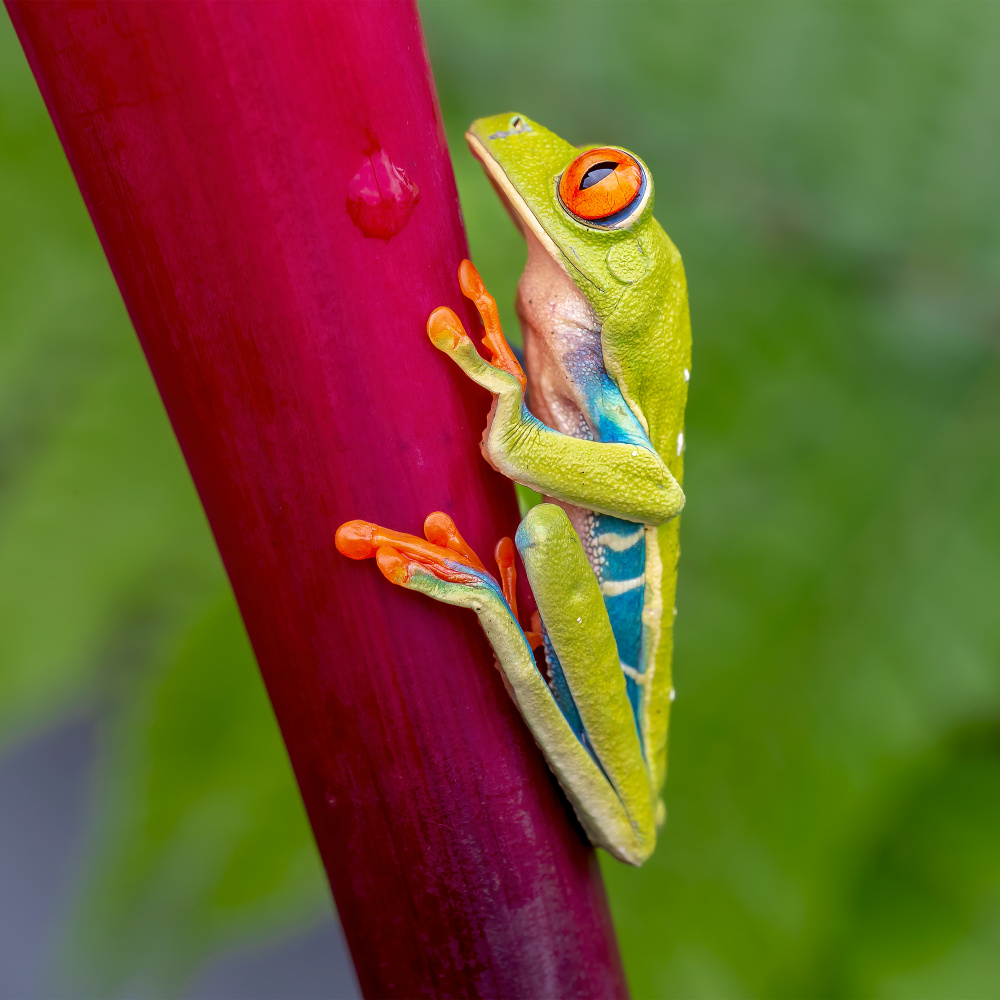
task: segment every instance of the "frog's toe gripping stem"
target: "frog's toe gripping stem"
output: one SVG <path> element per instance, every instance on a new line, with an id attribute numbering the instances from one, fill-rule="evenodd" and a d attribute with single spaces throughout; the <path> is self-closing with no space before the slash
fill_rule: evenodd
<path id="1" fill-rule="evenodd" d="M 515 620 L 519 620 L 516 593 L 517 572 L 515 562 L 516 547 L 512 538 L 505 536 L 498 541 L 494 554 L 498 567 L 503 594 Z M 525 637 L 532 650 L 537 649 L 543 642 L 541 631 L 540 617 L 536 610 L 531 617 L 531 628 L 523 630 Z"/>
<path id="2" fill-rule="evenodd" d="M 469 259 L 464 259 L 459 266 L 459 283 L 463 295 L 474 303 L 479 313 L 485 328 L 483 344 L 491 353 L 491 364 L 515 376 L 524 391 L 527 388 L 527 377 L 503 333 L 495 300 L 488 292 L 476 268 Z"/>
<path id="3" fill-rule="evenodd" d="M 491 353 L 491 361 L 487 362 L 479 353 L 457 315 L 450 308 L 442 306 L 432 311 L 427 322 L 427 333 L 434 346 L 451 357 L 472 379 L 496 395 L 517 394 L 519 404 L 526 386 L 526 376 L 502 333 L 495 301 L 486 290 L 478 273 L 469 260 L 463 260 L 459 270 L 459 280 L 463 293 L 476 305 L 485 326 L 484 344 Z"/>
<path id="4" fill-rule="evenodd" d="M 471 547 L 465 541 L 459 532 L 452 518 L 444 512 L 438 511 L 428 515 L 424 522 L 424 534 L 428 541 L 443 548 L 451 549 L 466 558 L 474 565 L 485 572 L 485 567 Z"/>
<path id="5" fill-rule="evenodd" d="M 413 570 L 418 564 L 413 561 L 406 560 L 399 551 L 390 546 L 383 546 L 376 551 L 375 556 L 376 562 L 379 569 L 389 582 L 402 586 L 407 586 L 411 579 Z"/>
<path id="6" fill-rule="evenodd" d="M 516 568 L 514 560 L 515 548 L 513 540 L 508 535 L 498 541 L 495 548 L 494 555 L 499 570 L 501 586 L 506 600 L 515 618 L 518 618 L 516 598 Z"/>
<path id="7" fill-rule="evenodd" d="M 436 539 L 448 543 L 443 545 L 427 539 L 385 528 L 371 522 L 360 520 L 346 522 L 338 528 L 335 538 L 336 547 L 342 555 L 358 560 L 375 557 L 379 568 L 390 582 L 426 592 L 430 584 L 425 577 L 459 588 L 479 587 L 493 581 L 478 558 L 457 531 L 452 520 L 440 511 L 427 517 L 424 528 Z M 434 597 L 455 604 L 439 587 L 435 587 Z"/>
<path id="8" fill-rule="evenodd" d="M 455 312 L 448 307 L 442 306 L 435 309 L 430 315 L 427 322 L 427 332 L 430 340 L 435 347 L 445 353 L 452 354 L 457 351 L 466 349 L 466 344 L 471 346 L 472 342 L 465 330 L 461 321 Z"/>

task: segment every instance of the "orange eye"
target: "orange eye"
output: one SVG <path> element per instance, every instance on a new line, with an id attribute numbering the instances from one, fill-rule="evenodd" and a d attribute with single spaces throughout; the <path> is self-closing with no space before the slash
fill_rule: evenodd
<path id="1" fill-rule="evenodd" d="M 600 221 L 620 213 L 637 199 L 643 186 L 642 169 L 634 158 L 622 150 L 606 147 L 587 151 L 575 159 L 564 172 L 559 183 L 559 193 L 565 207 L 578 218 L 590 221 Z"/>

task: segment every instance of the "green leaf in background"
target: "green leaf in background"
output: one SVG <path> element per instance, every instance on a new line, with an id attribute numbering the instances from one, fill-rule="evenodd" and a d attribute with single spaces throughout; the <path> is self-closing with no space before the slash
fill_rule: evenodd
<path id="1" fill-rule="evenodd" d="M 81 700 L 98 696 L 98 675 L 129 669 L 221 584 L 222 576 L 204 519 L 90 223 L 9 24 L 4 22 L 0 40 L 0 219 L 3 227 L 0 253 L 0 745 Z"/>
<path id="2" fill-rule="evenodd" d="M 461 140 L 472 118 L 520 109 L 571 140 L 619 143 L 641 152 L 656 180 L 656 214 L 684 253 L 691 291 L 695 344 L 688 447 L 667 826 L 655 857 L 640 871 L 606 863 L 606 881 L 635 997 L 994 997 L 1000 994 L 1000 400 L 997 288 L 1000 284 L 1000 6 L 980 4 L 425 2 L 421 6 L 474 257 L 514 334 L 513 292 L 524 258 L 523 242 Z M 0 36 L 0 741 L 84 702 L 105 706 L 109 737 L 91 866 L 70 951 L 90 988 L 167 995 L 217 942 L 307 920 L 325 894 L 280 745 L 196 500 L 85 214 L 9 26 Z"/>
<path id="3" fill-rule="evenodd" d="M 81 900 L 70 980 L 94 995 L 179 995 L 184 980 L 210 950 L 283 926 L 303 924 L 329 900 L 316 850 L 277 727 L 233 598 L 225 591 L 195 624 L 167 669 L 149 672 L 115 731 L 109 747 L 109 771 L 95 868 Z"/>
<path id="4" fill-rule="evenodd" d="M 996 740 L 979 743 L 974 762 L 954 750 L 955 789 L 920 776 L 973 726 L 1000 726 L 1000 418 L 996 290 L 1000 276 L 1000 105 L 997 101 L 1000 9 L 992 5 L 716 3 L 427 3 L 422 8 L 454 158 L 467 164 L 461 136 L 470 118 L 503 110 L 524 111 L 572 141 L 617 142 L 640 151 L 656 178 L 656 214 L 684 253 L 691 292 L 694 346 L 675 674 L 677 689 L 667 794 L 668 824 L 655 857 L 639 872 L 609 862 L 604 869 L 632 990 L 637 997 L 996 996 L 1000 991 L 999 829 L 988 806 L 1000 760 Z M 486 182 L 464 164 L 457 171 L 474 257 L 500 304 L 510 301 L 523 258 Z M 948 885 L 933 934 L 922 926 L 927 912 L 907 905 L 930 876 Z M 924 796 L 948 806 L 948 820 L 932 830 Z M 893 859 L 920 814 L 906 864 Z"/>
<path id="5" fill-rule="evenodd" d="M 52 986 L 62 995 L 173 996 L 208 954 L 224 945 L 303 925 L 329 906 L 328 891 L 283 747 L 203 513 L 93 230 L 10 24 L 0 26 L 0 747 L 73 711 L 99 711 L 107 735 L 96 778 L 97 816 L 78 907 L 68 926 L 64 968 L 52 969 Z"/>
<path id="6" fill-rule="evenodd" d="M 831 937 L 827 980 L 840 995 L 947 996 L 970 997 L 995 995 L 991 986 L 1000 980 L 1000 857 L 995 844 L 1000 821 L 1000 728 L 994 723 L 969 725 L 919 763 L 891 803 L 891 814 L 862 858 L 852 882 L 853 895 L 844 906 L 841 933 Z"/>

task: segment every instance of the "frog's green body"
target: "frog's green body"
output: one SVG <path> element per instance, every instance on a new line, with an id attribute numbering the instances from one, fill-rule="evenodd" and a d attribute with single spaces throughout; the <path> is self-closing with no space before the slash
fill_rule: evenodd
<path id="1" fill-rule="evenodd" d="M 660 794 L 665 776 L 667 726 L 672 695 L 671 660 L 683 454 L 683 419 L 690 365 L 690 334 L 684 273 L 678 252 L 652 215 L 652 181 L 638 159 L 616 148 L 577 148 L 521 115 L 506 114 L 476 121 L 466 137 L 529 242 L 529 261 L 519 289 L 528 385 L 526 405 L 517 366 L 483 360 L 450 311 L 438 309 L 427 326 L 433 343 L 497 398 L 482 443 L 485 457 L 506 476 L 555 500 L 532 508 L 521 524 L 516 539 L 541 615 L 547 676 L 538 671 L 527 636 L 493 578 L 471 562 L 459 535 L 431 557 L 412 544 L 366 534 L 364 546 L 337 543 L 353 557 L 375 554 L 388 578 L 446 602 L 476 609 L 508 682 L 511 692 L 593 842 L 625 861 L 639 865 L 651 854 L 664 814 Z M 481 287 L 478 304 L 489 329 L 489 297 Z M 592 206 L 596 195 L 610 207 L 603 217 Z"/>

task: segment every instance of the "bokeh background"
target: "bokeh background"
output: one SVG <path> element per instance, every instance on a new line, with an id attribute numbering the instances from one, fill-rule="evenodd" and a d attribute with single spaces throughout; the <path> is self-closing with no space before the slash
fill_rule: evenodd
<path id="1" fill-rule="evenodd" d="M 530 114 L 570 140 L 620 143 L 642 154 L 655 176 L 657 215 L 686 258 L 695 337 L 676 660 L 668 825 L 655 857 L 639 872 L 607 862 L 606 881 L 635 997 L 997 997 L 1000 993 L 1000 5 L 989 3 L 549 3 L 426 3 L 421 7 L 474 256 L 515 332 L 512 302 L 524 246 L 460 139 L 471 118 L 511 108 Z M 205 521 L 92 228 L 8 22 L 0 26 L 0 908 L 0 996 L 353 996 L 355 989 L 293 780 Z"/>

